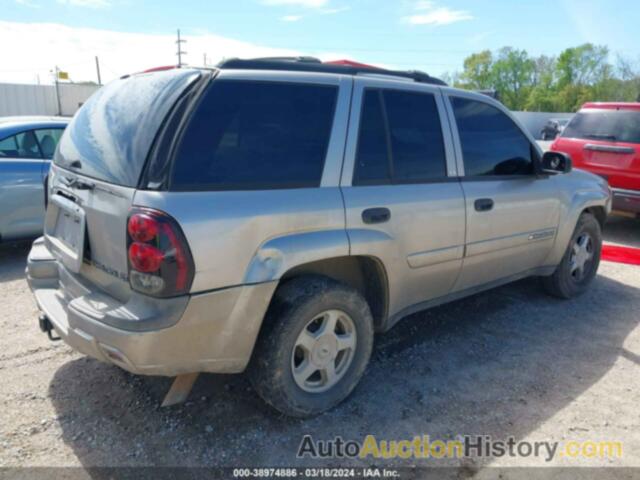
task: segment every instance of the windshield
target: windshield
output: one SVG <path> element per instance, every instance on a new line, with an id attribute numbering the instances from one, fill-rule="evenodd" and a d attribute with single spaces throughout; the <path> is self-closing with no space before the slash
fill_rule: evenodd
<path id="1" fill-rule="evenodd" d="M 640 111 L 624 110 L 595 109 L 591 110 L 584 110 L 578 113 L 567 126 L 563 132 L 562 137 L 592 140 L 607 140 L 628 143 L 640 143 Z"/>
<path id="2" fill-rule="evenodd" d="M 53 161 L 58 165 L 96 179 L 124 186 L 136 186 L 151 145 L 162 122 L 172 106 L 185 89 L 201 75 L 197 71 L 175 69 L 170 71 L 136 75 L 113 81 L 96 92 L 79 110 L 69 125 L 60 142 Z"/>

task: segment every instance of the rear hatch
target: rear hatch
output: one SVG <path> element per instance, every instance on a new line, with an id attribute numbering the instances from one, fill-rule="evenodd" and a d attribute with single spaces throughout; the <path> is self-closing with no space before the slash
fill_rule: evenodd
<path id="1" fill-rule="evenodd" d="M 551 146 L 555 150 L 562 151 L 570 154 L 576 167 L 583 168 L 606 178 L 612 187 L 635 190 L 640 190 L 640 110 L 636 109 L 610 108 L 588 108 L 580 111 L 571 121 L 565 129 L 561 137 Z"/>
<path id="2" fill-rule="evenodd" d="M 202 74 L 195 70 L 173 70 L 163 72 L 136 75 L 115 81 L 101 88 L 79 110 L 62 137 L 55 155 L 49 179 L 49 201 L 45 221 L 45 240 L 53 254 L 66 267 L 61 273 L 61 282 L 66 296 L 73 298 L 82 295 L 86 287 L 96 286 L 124 303 L 131 294 L 128 278 L 126 225 L 129 212 L 138 183 L 154 140 L 165 119 L 178 99 Z"/>

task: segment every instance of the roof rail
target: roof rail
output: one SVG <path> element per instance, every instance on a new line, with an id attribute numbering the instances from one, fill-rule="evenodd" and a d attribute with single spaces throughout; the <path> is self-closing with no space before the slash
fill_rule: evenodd
<path id="1" fill-rule="evenodd" d="M 448 84 L 439 79 L 420 71 L 402 71 L 390 70 L 374 67 L 362 67 L 346 65 L 339 65 L 323 63 L 318 59 L 313 57 L 302 56 L 300 57 L 270 57 L 250 59 L 242 59 L 236 58 L 225 60 L 219 63 L 217 67 L 221 69 L 273 70 L 284 71 L 293 71 L 327 73 L 351 75 L 368 74 L 384 75 L 411 79 L 417 82 L 445 86 Z"/>

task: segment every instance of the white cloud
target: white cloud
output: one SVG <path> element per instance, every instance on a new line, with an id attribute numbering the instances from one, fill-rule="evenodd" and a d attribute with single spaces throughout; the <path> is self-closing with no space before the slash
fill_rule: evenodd
<path id="1" fill-rule="evenodd" d="M 289 6 L 311 8 L 322 8 L 328 4 L 329 0 L 263 0 L 262 3 L 266 5 L 273 6 Z"/>
<path id="2" fill-rule="evenodd" d="M 331 8 L 326 8 L 321 10 L 320 13 L 324 15 L 331 15 L 339 13 L 350 10 L 350 6 L 345 6 L 341 7 Z"/>
<path id="3" fill-rule="evenodd" d="M 436 6 L 435 2 L 428 0 L 420 0 L 414 4 L 415 14 L 403 17 L 403 21 L 412 25 L 432 25 L 437 26 L 446 25 L 463 21 L 470 20 L 474 18 L 471 13 L 465 10 L 455 10 L 448 7 L 442 7 Z"/>
<path id="4" fill-rule="evenodd" d="M 19 49 L 3 49 L 0 70 L 0 82 L 35 83 L 38 78 L 43 83 L 51 83 L 51 70 L 57 65 L 61 70 L 69 72 L 72 81 L 96 81 L 95 56 L 99 56 L 103 83 L 127 74 L 153 67 L 175 64 L 176 60 L 175 36 L 172 32 L 166 35 L 143 34 L 74 27 L 51 23 L 25 23 L 0 21 L 0 45 L 20 45 Z M 302 55 L 301 51 L 267 47 L 207 33 L 196 35 L 183 35 L 187 42 L 184 48 L 188 53 L 185 58 L 186 63 L 201 67 L 203 60 L 203 53 L 207 53 L 208 65 L 218 63 L 221 59 L 233 57 L 289 56 Z"/>
<path id="5" fill-rule="evenodd" d="M 281 17 L 281 20 L 287 22 L 296 22 L 302 19 L 304 17 L 301 15 L 288 15 Z"/>
<path id="6" fill-rule="evenodd" d="M 15 1 L 17 4 L 32 8 L 40 8 L 40 6 L 34 2 L 30 0 L 15 0 Z"/>
<path id="7" fill-rule="evenodd" d="M 415 3 L 414 8 L 416 10 L 428 10 L 433 8 L 434 6 L 434 2 L 430 0 L 420 0 Z"/>
<path id="8" fill-rule="evenodd" d="M 57 0 L 60 4 L 80 7 L 95 8 L 104 8 L 112 6 L 110 0 Z"/>

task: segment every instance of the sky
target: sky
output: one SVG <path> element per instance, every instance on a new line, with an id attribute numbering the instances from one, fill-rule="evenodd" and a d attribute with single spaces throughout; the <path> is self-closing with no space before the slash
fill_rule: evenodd
<path id="1" fill-rule="evenodd" d="M 185 63 L 195 66 L 213 65 L 224 58 L 284 55 L 310 55 L 326 60 L 346 58 L 389 68 L 422 70 L 435 76 L 461 70 L 466 55 L 486 49 L 496 50 L 507 45 L 526 50 L 533 55 L 556 55 L 565 48 L 588 42 L 610 46 L 613 61 L 620 54 L 640 65 L 640 3 L 636 0 L 223 0 L 0 0 L 0 82 L 31 83 L 51 83 L 55 66 L 69 73 L 71 81 L 96 81 L 95 56 L 99 58 L 103 83 L 123 75 L 153 67 L 176 64 L 176 29 L 181 28 Z"/>

